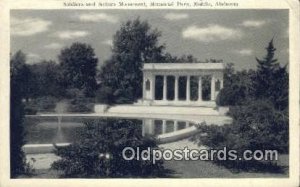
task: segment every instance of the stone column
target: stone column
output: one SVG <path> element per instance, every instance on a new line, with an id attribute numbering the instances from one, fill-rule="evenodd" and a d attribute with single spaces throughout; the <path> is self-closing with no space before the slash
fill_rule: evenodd
<path id="1" fill-rule="evenodd" d="M 188 74 L 187 78 L 186 91 L 186 101 L 190 101 L 190 77 Z"/>
<path id="2" fill-rule="evenodd" d="M 189 122 L 185 122 L 185 128 L 188 128 L 189 126 Z"/>
<path id="3" fill-rule="evenodd" d="M 153 135 L 154 133 L 154 120 L 153 119 L 149 119 L 149 127 L 150 125 L 149 130 L 149 134 Z"/>
<path id="4" fill-rule="evenodd" d="M 202 78 L 200 75 L 198 78 L 198 101 L 202 101 Z"/>
<path id="5" fill-rule="evenodd" d="M 220 89 L 224 88 L 223 87 L 223 79 L 220 79 Z"/>
<path id="6" fill-rule="evenodd" d="M 167 76 L 165 75 L 163 75 L 163 100 L 167 100 Z"/>
<path id="7" fill-rule="evenodd" d="M 215 79 L 214 75 L 212 75 L 211 80 L 211 100 L 215 100 Z"/>
<path id="8" fill-rule="evenodd" d="M 143 75 L 143 94 L 142 92 L 143 99 L 146 99 L 146 81 L 145 72 Z"/>
<path id="9" fill-rule="evenodd" d="M 151 99 L 154 100 L 155 100 L 155 77 L 157 76 L 153 75 L 151 77 L 151 89 L 150 87 L 151 91 Z"/>
<path id="10" fill-rule="evenodd" d="M 178 84 L 179 80 L 178 82 L 179 76 L 177 75 L 175 75 L 175 79 L 174 90 L 175 94 L 174 92 L 174 100 L 177 101 L 178 101 Z"/>
<path id="11" fill-rule="evenodd" d="M 174 121 L 174 131 L 177 131 L 178 129 L 178 121 Z"/>
<path id="12" fill-rule="evenodd" d="M 166 132 L 166 120 L 163 120 L 162 129 L 162 134 L 165 134 Z"/>
<path id="13" fill-rule="evenodd" d="M 143 119 L 142 130 L 142 135 L 149 134 L 153 135 L 154 133 L 154 120 L 150 119 Z"/>

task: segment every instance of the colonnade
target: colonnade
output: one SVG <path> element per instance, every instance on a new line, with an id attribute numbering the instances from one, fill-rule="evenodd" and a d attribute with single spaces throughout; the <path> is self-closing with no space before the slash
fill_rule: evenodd
<path id="1" fill-rule="evenodd" d="M 174 83 L 174 101 L 178 101 L 179 99 L 179 77 L 186 77 L 186 96 L 185 101 L 191 101 L 191 77 L 193 76 L 189 75 L 184 76 L 182 75 L 174 75 L 175 82 Z M 162 99 L 163 101 L 167 101 L 167 91 L 168 93 L 167 86 L 167 77 L 171 75 L 154 75 L 151 81 L 152 94 L 151 99 L 152 97 L 155 101 L 155 82 L 156 76 L 162 76 L 163 78 L 163 95 Z M 211 85 L 211 96 L 210 100 L 215 100 L 216 96 L 216 79 L 212 74 L 210 83 Z M 198 100 L 196 101 L 202 101 L 202 76 L 197 76 L 198 78 Z M 221 78 L 220 83 L 220 90 L 223 86 L 223 81 Z M 145 84 L 146 84 L 145 80 L 144 83 Z"/>

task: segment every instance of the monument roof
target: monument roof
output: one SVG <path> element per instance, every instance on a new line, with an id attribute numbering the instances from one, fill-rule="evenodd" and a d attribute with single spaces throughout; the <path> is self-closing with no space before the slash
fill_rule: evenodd
<path id="1" fill-rule="evenodd" d="M 143 70 L 223 70 L 224 68 L 224 63 L 145 63 L 143 66 Z"/>

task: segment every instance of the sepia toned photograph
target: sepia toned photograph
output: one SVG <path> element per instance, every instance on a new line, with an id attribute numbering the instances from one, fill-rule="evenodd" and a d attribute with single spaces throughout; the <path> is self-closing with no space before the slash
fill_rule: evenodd
<path id="1" fill-rule="evenodd" d="M 190 2 L 186 1 L 162 2 L 107 2 L 61 1 L 62 9 L 12 8 L 8 11 L 8 36 L 7 89 L 9 96 L 6 100 L 9 105 L 6 136 L 4 136 L 8 162 L 5 171 L 8 180 L 20 182 L 44 179 L 60 179 L 60 185 L 65 186 L 62 179 L 78 180 L 78 186 L 85 179 L 101 183 L 102 179 L 115 182 L 125 179 L 133 182 L 141 180 L 150 185 L 151 179 L 172 181 L 178 179 L 204 181 L 208 179 L 225 180 L 289 180 L 297 178 L 299 166 L 299 82 L 299 71 L 295 77 L 296 67 L 294 51 L 296 39 L 291 33 L 295 27 L 291 17 L 291 8 L 238 8 L 240 2 Z"/>

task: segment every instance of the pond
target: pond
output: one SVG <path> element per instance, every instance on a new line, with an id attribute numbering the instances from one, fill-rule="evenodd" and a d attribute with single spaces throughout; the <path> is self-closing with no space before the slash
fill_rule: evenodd
<path id="1" fill-rule="evenodd" d="M 96 120 L 105 122 L 109 119 L 115 121 L 126 120 L 121 118 L 103 117 L 88 117 L 78 116 L 80 117 L 72 116 L 39 116 L 29 115 L 31 116 L 26 116 L 24 126 L 25 124 L 25 138 L 26 144 L 41 144 L 64 143 L 71 143 L 78 139 L 80 135 L 85 128 L 85 123 L 92 122 Z M 178 132 L 194 125 L 194 124 L 190 122 L 173 120 L 159 119 L 126 119 L 136 126 L 137 131 L 143 135 L 149 134 L 156 136 L 170 134 L 174 132 Z"/>

